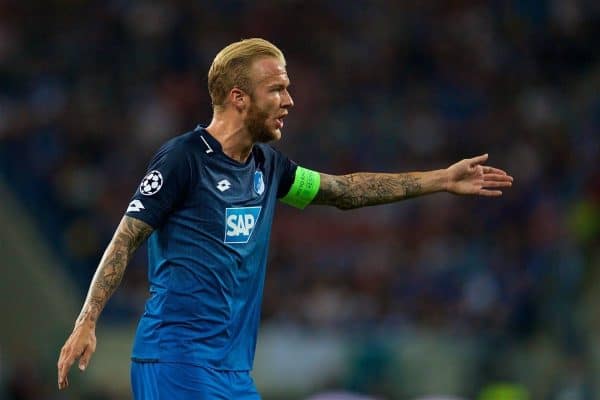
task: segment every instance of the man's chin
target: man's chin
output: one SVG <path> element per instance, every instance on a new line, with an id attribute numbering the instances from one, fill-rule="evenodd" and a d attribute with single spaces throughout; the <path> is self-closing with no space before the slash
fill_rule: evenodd
<path id="1" fill-rule="evenodd" d="M 277 141 L 281 139 L 282 135 L 282 133 L 280 129 L 276 129 L 273 133 L 272 137 L 273 135 L 272 141 Z"/>
<path id="2" fill-rule="evenodd" d="M 273 130 L 266 130 L 261 133 L 256 139 L 257 142 L 266 143 L 274 141 L 277 141 L 281 139 L 282 134 L 280 129 L 275 129 Z"/>

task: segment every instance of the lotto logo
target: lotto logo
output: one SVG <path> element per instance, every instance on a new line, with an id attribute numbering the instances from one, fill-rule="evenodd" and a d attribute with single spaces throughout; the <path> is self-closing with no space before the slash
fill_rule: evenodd
<path id="1" fill-rule="evenodd" d="M 225 243 L 247 243 L 250 238 L 258 220 L 262 206 L 256 207 L 226 208 L 225 223 Z"/>

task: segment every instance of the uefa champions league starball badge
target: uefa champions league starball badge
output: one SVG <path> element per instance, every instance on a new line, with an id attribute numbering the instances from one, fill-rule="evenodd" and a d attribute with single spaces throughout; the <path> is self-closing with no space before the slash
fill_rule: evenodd
<path id="1" fill-rule="evenodd" d="M 142 195 L 149 196 L 154 194 L 158 192 L 161 188 L 163 184 L 163 178 L 161 173 L 157 170 L 153 170 L 146 175 L 143 179 L 140 185 L 140 192 Z"/>

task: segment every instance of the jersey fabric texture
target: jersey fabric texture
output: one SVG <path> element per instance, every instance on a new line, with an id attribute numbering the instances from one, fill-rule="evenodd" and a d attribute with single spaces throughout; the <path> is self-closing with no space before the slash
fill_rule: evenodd
<path id="1" fill-rule="evenodd" d="M 293 182 L 297 165 L 269 145 L 255 144 L 247 161 L 242 164 L 225 156 L 219 143 L 201 126 L 194 130 L 174 138 L 161 147 L 150 163 L 147 173 L 132 199 L 126 215 L 146 222 L 155 229 L 148 241 L 148 274 L 150 295 L 136 332 L 132 355 L 132 360 L 183 363 L 224 371 L 251 371 L 255 351 L 271 226 L 277 198 L 285 196 Z"/>
<path id="2" fill-rule="evenodd" d="M 182 365 L 175 363 L 148 363 L 132 362 L 131 369 L 131 376 L 133 399 L 138 400 L 260 400 L 260 396 L 248 371 L 220 371 L 198 366 Z"/>

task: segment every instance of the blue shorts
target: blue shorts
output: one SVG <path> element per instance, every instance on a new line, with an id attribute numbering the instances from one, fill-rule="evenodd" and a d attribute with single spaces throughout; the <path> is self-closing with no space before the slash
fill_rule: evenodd
<path id="1" fill-rule="evenodd" d="M 174 363 L 152 362 L 142 362 L 132 361 L 131 368 L 131 382 L 134 400 L 260 400 L 260 396 L 248 371 L 220 371 L 193 365 Z"/>

